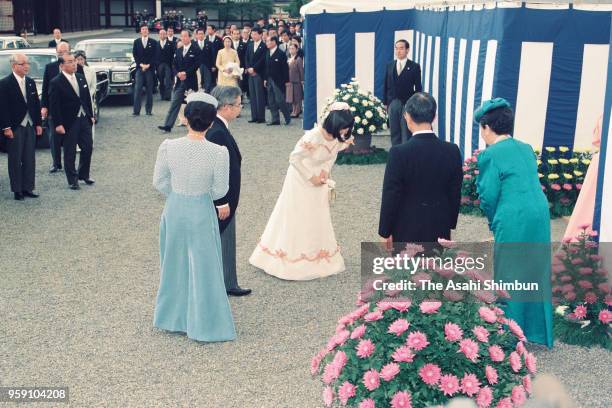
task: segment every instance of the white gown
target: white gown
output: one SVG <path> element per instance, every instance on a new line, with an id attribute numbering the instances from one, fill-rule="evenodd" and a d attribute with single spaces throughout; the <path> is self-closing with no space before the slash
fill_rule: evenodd
<path id="1" fill-rule="evenodd" d="M 331 220 L 329 201 L 329 185 L 315 186 L 308 180 L 314 175 L 319 175 L 322 170 L 330 172 L 339 151 L 345 149 L 348 145 L 337 140 L 327 141 L 323 136 L 318 126 L 308 132 L 299 140 L 289 158 L 290 165 L 288 169 L 282 190 L 258 244 L 248 262 L 269 274 L 285 280 L 310 280 L 327 276 L 344 271 L 345 265 L 334 232 Z"/>

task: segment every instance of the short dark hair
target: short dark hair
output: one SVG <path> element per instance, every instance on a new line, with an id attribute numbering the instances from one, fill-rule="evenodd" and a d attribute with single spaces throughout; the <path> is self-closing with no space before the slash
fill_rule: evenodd
<path id="1" fill-rule="evenodd" d="M 409 49 L 410 47 L 409 43 L 408 41 L 404 39 L 401 39 L 397 41 L 396 40 L 395 44 L 402 43 L 403 43 L 406 49 Z"/>
<path id="2" fill-rule="evenodd" d="M 493 109 L 483 115 L 480 120 L 479 123 L 482 128 L 488 126 L 495 134 L 499 135 L 512 134 L 514 125 L 514 111 L 509 107 L 498 107 L 500 108 Z"/>
<path id="3" fill-rule="evenodd" d="M 141 23 L 139 27 L 139 29 L 142 29 L 144 27 L 149 28 L 147 23 Z"/>
<path id="4" fill-rule="evenodd" d="M 187 104 L 184 111 L 184 115 L 191 129 L 200 132 L 207 130 L 213 122 L 216 116 L 217 110 L 212 104 L 200 101 L 195 101 Z"/>
<path id="5" fill-rule="evenodd" d="M 412 120 L 417 124 L 428 123 L 433 123 L 437 109 L 437 105 L 435 99 L 430 94 L 422 92 L 418 92 L 408 99 L 404 107 L 404 112 L 409 114 Z"/>
<path id="6" fill-rule="evenodd" d="M 256 27 L 252 29 L 252 33 L 256 33 L 260 35 L 262 35 L 263 31 L 260 27 Z"/>
<path id="7" fill-rule="evenodd" d="M 279 40 L 277 36 L 270 36 L 272 37 L 268 37 L 268 41 L 274 41 L 277 46 L 279 42 Z"/>
<path id="8" fill-rule="evenodd" d="M 196 34 L 200 32 L 204 33 L 205 31 L 204 29 L 200 28 L 199 27 L 196 31 Z"/>
<path id="9" fill-rule="evenodd" d="M 354 124 L 354 118 L 351 112 L 347 110 L 336 110 L 330 112 L 323 122 L 323 128 L 336 139 L 342 141 L 347 140 L 351 135 Z M 348 132 L 343 139 L 340 134 L 340 130 L 349 128 Z"/>
<path id="10" fill-rule="evenodd" d="M 243 26 L 243 28 L 248 28 L 246 27 L 251 28 L 254 26 L 252 24 L 247 22 L 247 24 L 246 22 Z"/>
<path id="11" fill-rule="evenodd" d="M 58 57 L 58 61 L 60 64 L 64 64 L 65 62 L 65 57 L 69 56 L 73 56 L 74 54 L 70 52 L 63 54 L 59 56 Z"/>
<path id="12" fill-rule="evenodd" d="M 215 32 L 216 30 L 216 26 L 213 24 L 208 24 L 208 27 L 212 28 Z"/>

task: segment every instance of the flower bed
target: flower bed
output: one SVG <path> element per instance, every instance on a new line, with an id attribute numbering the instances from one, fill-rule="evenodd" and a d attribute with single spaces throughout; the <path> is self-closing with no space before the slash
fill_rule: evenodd
<path id="1" fill-rule="evenodd" d="M 608 280 L 608 272 L 601 264 L 602 258 L 598 253 L 598 243 L 591 238 L 596 235 L 595 231 L 587 234 L 587 229 L 591 225 L 583 225 L 584 232 L 578 238 L 578 242 L 565 242 L 562 247 L 554 256 L 552 269 L 553 295 L 553 301 L 556 306 L 554 328 L 555 336 L 564 343 L 586 346 L 598 345 L 612 351 L 612 343 L 610 335 L 612 297 Z"/>
<path id="2" fill-rule="evenodd" d="M 551 218 L 555 218 L 571 215 L 574 207 L 592 156 L 590 152 L 576 150 L 572 151 L 566 147 L 562 146 L 558 148 L 552 147 L 545 148 L 541 154 L 536 150 L 539 177 L 542 188 L 549 202 Z M 464 174 L 461 202 L 461 214 L 484 215 L 479 207 L 480 203 L 476 185 L 478 170 L 477 156 L 480 151 L 476 150 L 472 157 L 465 160 L 463 168 Z"/>

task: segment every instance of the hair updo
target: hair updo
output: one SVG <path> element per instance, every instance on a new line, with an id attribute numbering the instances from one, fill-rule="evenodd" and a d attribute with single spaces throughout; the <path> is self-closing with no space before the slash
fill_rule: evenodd
<path id="1" fill-rule="evenodd" d="M 184 113 L 185 118 L 186 118 L 190 128 L 195 131 L 202 132 L 208 129 L 211 125 L 216 117 L 217 109 L 211 104 L 199 101 L 188 102 L 185 108 Z"/>
<path id="2" fill-rule="evenodd" d="M 354 125 L 354 118 L 352 114 L 349 110 L 332 110 L 324 120 L 322 125 L 323 129 L 330 134 L 336 139 L 340 141 L 345 141 L 349 139 Z M 347 134 L 343 137 L 341 136 L 340 131 L 348 128 Z"/>
<path id="3" fill-rule="evenodd" d="M 511 108 L 507 107 L 498 107 L 500 108 L 493 109 L 484 114 L 479 121 L 480 126 L 483 128 L 488 125 L 493 132 L 498 135 L 513 134 L 514 118 L 514 114 Z"/>

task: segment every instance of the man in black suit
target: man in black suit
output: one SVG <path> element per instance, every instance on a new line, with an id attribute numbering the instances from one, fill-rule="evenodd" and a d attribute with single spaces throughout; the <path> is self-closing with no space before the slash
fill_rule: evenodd
<path id="1" fill-rule="evenodd" d="M 205 41 L 205 47 L 210 55 L 210 65 L 208 65 L 211 75 L 209 88 L 203 88 L 209 93 L 216 84 L 217 80 L 217 74 L 216 61 L 218 52 L 223 48 L 223 41 L 218 37 L 216 33 L 216 29 L 214 25 L 211 24 L 207 26 L 207 33 Z"/>
<path id="2" fill-rule="evenodd" d="M 165 121 L 164 125 L 157 127 L 164 132 L 170 132 L 176 121 L 181 105 L 185 99 L 186 91 L 198 91 L 197 75 L 199 56 L 196 45 L 191 40 L 190 34 L 188 30 L 182 30 L 181 37 L 182 47 L 176 49 L 173 61 L 173 71 L 177 79 L 173 90 L 171 102 Z"/>
<path id="3" fill-rule="evenodd" d="M 12 73 L 0 81 L 0 127 L 7 140 L 8 162 L 8 169 L 11 187 L 15 200 L 23 200 L 25 196 L 35 198 L 39 196 L 33 192 L 35 188 L 35 154 L 36 136 L 42 136 L 42 123 L 40 103 L 35 82 L 32 78 L 26 76 L 29 70 L 28 57 L 23 54 L 13 54 L 10 58 Z"/>
<path id="4" fill-rule="evenodd" d="M 95 121 L 90 94 L 85 77 L 77 72 L 75 58 L 70 53 L 59 57 L 61 73 L 52 80 L 50 86 L 50 111 L 53 118 L 56 133 L 63 139 L 65 172 L 70 189 L 75 190 L 80 190 L 78 181 L 82 180 L 88 185 L 94 184 L 94 180 L 90 178 L 90 169 L 93 146 L 92 133 L 92 126 Z M 75 166 L 77 143 L 81 150 L 78 171 Z"/>
<path id="5" fill-rule="evenodd" d="M 393 243 L 437 243 L 438 238 L 451 239 L 451 230 L 456 228 L 459 211 L 462 180 L 462 162 L 459 148 L 454 144 L 441 140 L 434 134 L 432 127 L 437 107 L 433 97 L 425 93 L 417 93 L 408 100 L 404 109 L 404 117 L 413 135 L 409 141 L 391 148 L 384 177 L 379 227 L 379 234 L 385 241 L 387 249 L 393 249 Z M 402 245 L 396 244 L 395 249 L 399 249 Z"/>
<path id="6" fill-rule="evenodd" d="M 62 169 L 61 160 L 62 137 L 56 134 L 54 130 L 53 119 L 51 115 L 49 115 L 49 90 L 51 80 L 58 76 L 60 73 L 60 66 L 59 61 L 55 61 L 47 64 L 45 67 L 43 78 L 41 104 L 41 110 L 42 118 L 44 119 L 48 117 L 48 123 L 49 141 L 52 160 L 52 165 L 50 169 L 50 173 L 55 173 Z M 57 58 L 70 52 L 70 45 L 66 42 L 60 42 L 56 48 Z M 82 66 L 78 65 L 77 72 L 83 74 Z"/>
<path id="7" fill-rule="evenodd" d="M 213 89 L 212 94 L 218 101 L 217 110 L 217 117 L 207 134 L 207 139 L 212 142 L 226 147 L 229 153 L 229 189 L 225 197 L 215 201 L 215 205 L 218 211 L 225 285 L 228 295 L 239 296 L 248 295 L 252 290 L 240 288 L 237 281 L 236 264 L 236 238 L 235 215 L 239 200 L 241 180 L 241 155 L 237 144 L 228 127 L 230 122 L 238 117 L 242 108 L 241 91 L 238 87 L 230 86 L 219 86 Z"/>
<path id="8" fill-rule="evenodd" d="M 205 31 L 199 28 L 196 32 L 195 37 L 193 42 L 198 53 L 198 61 L 200 77 L 200 87 L 208 93 L 212 88 L 212 68 L 215 64 L 216 61 L 213 61 L 213 43 L 209 42 L 205 39 Z"/>
<path id="9" fill-rule="evenodd" d="M 414 94 L 422 91 L 421 72 L 420 66 L 407 58 L 409 47 L 409 43 L 405 40 L 398 40 L 395 45 L 396 60 L 388 64 L 385 77 L 384 88 L 384 103 L 387 107 L 389 117 L 389 121 L 392 145 L 400 144 L 410 138 L 410 133 L 402 114 L 404 105 L 409 98 Z"/>
<path id="10" fill-rule="evenodd" d="M 166 30 L 167 32 L 167 37 L 168 41 L 172 42 L 175 48 L 177 48 L 176 47 L 178 40 L 174 35 L 174 29 L 172 25 L 168 26 Z"/>
<path id="11" fill-rule="evenodd" d="M 246 55 L 249 44 L 251 42 L 250 35 L 250 28 L 245 27 L 242 31 L 238 31 L 239 39 L 237 50 L 240 62 L 240 66 L 244 69 L 246 69 Z M 240 82 L 240 86 L 243 92 L 243 95 L 248 95 L 248 87 L 249 89 L 248 80 L 248 75 L 244 74 Z"/>
<path id="12" fill-rule="evenodd" d="M 167 39 L 167 32 L 163 29 L 159 31 L 159 45 L 158 54 L 159 56 L 157 66 L 157 73 L 159 84 L 160 95 L 163 100 L 170 100 L 173 84 L 172 64 L 175 51 L 175 44 Z"/>
<path id="13" fill-rule="evenodd" d="M 280 121 L 279 108 L 285 120 L 285 124 L 289 125 L 291 121 L 289 106 L 286 102 L 286 85 L 289 81 L 289 74 L 286 53 L 282 51 L 278 45 L 278 37 L 269 37 L 266 43 L 268 50 L 266 54 L 266 80 L 263 85 L 267 88 L 268 104 L 271 114 L 271 122 L 267 124 L 270 126 L 276 125 L 280 125 Z"/>
<path id="14" fill-rule="evenodd" d="M 158 50 L 159 46 L 157 42 L 149 37 L 149 30 L 147 25 L 142 25 L 140 29 L 141 38 L 134 40 L 133 46 L 133 56 L 136 64 L 134 92 L 133 115 L 136 116 L 140 115 L 142 94 L 142 88 L 145 87 L 146 97 L 145 110 L 147 115 L 152 115 L 153 101 L 153 92 L 155 77 L 154 78 L 155 67 L 158 57 Z"/>
<path id="15" fill-rule="evenodd" d="M 265 123 L 265 90 L 263 81 L 266 76 L 266 46 L 262 40 L 262 28 L 256 27 L 251 32 L 252 41 L 248 45 L 245 60 L 245 66 L 248 77 L 249 89 L 249 94 L 251 109 L 251 118 L 250 123 Z"/>
<path id="16" fill-rule="evenodd" d="M 59 43 L 64 42 L 68 43 L 69 42 L 61 38 L 61 31 L 58 27 L 53 30 L 53 35 L 54 39 L 48 42 L 48 48 L 56 48 Z"/>

